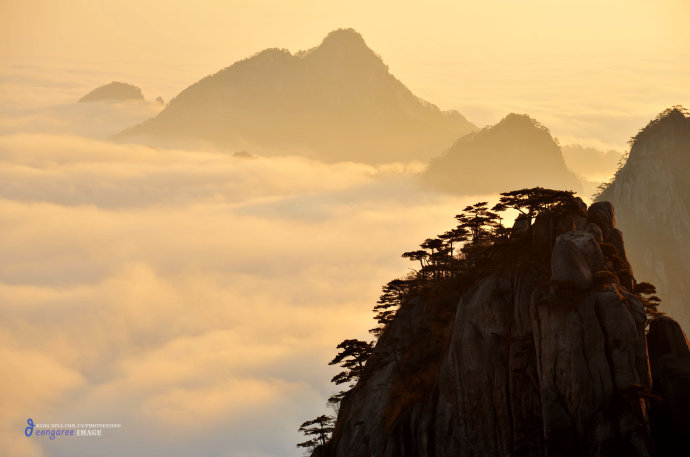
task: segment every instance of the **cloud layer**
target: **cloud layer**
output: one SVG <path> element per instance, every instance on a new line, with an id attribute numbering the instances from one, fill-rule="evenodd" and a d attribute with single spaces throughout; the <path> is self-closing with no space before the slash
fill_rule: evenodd
<path id="1" fill-rule="evenodd" d="M 399 255 L 427 237 L 452 226 L 454 213 L 475 198 L 460 199 L 419 191 L 414 176 L 420 164 L 393 164 L 377 167 L 348 163 L 330 165 L 298 158 L 248 159 L 211 151 L 158 150 L 143 146 L 119 145 L 77 136 L 27 133 L 0 136 L 0 294 L 2 359 L 10 374 L 1 378 L 4 400 L 0 436 L 5 455 L 30 456 L 107 455 L 298 455 L 296 429 L 300 422 L 324 411 L 334 369 L 326 365 L 338 342 L 347 337 L 367 337 L 371 310 L 382 284 L 411 267 Z M 53 441 L 24 438 L 22 431 L 28 416 L 41 423 L 103 422 L 124 424 L 99 439 Z"/>

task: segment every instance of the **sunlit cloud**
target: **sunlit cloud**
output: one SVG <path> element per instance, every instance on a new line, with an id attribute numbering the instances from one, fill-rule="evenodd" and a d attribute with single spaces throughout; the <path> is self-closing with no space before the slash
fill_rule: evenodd
<path id="1" fill-rule="evenodd" d="M 144 448 L 175 455 L 189 442 L 204 439 L 214 448 L 227 448 L 229 454 L 257 448 L 247 440 L 271 426 L 273 438 L 253 455 L 284 455 L 298 438 L 295 426 L 308 415 L 320 412 L 333 388 L 328 382 L 334 369 L 326 365 L 336 344 L 345 337 L 367 338 L 372 307 L 384 282 L 407 273 L 409 266 L 399 255 L 427 237 L 452 226 L 454 213 L 479 197 L 454 197 L 421 191 L 415 179 L 423 164 L 388 164 L 376 167 L 354 163 L 327 164 L 296 157 L 245 159 L 224 152 L 171 150 L 117 144 L 74 136 L 24 133 L 0 136 L 0 251 L 0 291 L 3 322 L 0 336 L 18 375 L 1 381 L 4 388 L 16 390 L 19 382 L 38 390 L 38 385 L 27 381 L 42 372 L 54 379 L 54 396 L 15 396 L 2 433 L 16 434 L 29 413 L 44 421 L 92 420 L 123 423 L 123 428 L 97 444 L 85 443 L 85 450 L 108 443 L 144 443 Z M 42 443 L 46 455 L 71 455 L 75 449 L 63 443 Z M 142 433 L 142 429 L 175 431 L 177 439 L 167 441 Z M 16 455 L 32 455 L 36 446 L 16 450 Z M 282 408 L 290 412 L 279 417 L 271 412 Z M 222 426 L 233 430 L 217 435 Z"/>

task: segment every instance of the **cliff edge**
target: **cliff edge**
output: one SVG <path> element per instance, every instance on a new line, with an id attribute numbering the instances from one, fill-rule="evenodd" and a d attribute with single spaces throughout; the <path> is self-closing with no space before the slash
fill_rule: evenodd
<path id="1" fill-rule="evenodd" d="M 511 230 L 496 229 L 492 240 L 470 237 L 458 255 L 438 268 L 441 245 L 425 244 L 433 249 L 423 269 L 414 277 L 397 313 L 380 330 L 380 336 L 356 385 L 343 397 L 333 435 L 327 445 L 317 447 L 312 455 L 341 457 L 384 456 L 647 456 L 690 455 L 689 433 L 690 351 L 684 332 L 675 321 L 658 313 L 652 285 L 635 281 L 612 204 L 602 201 L 588 207 L 575 197 L 519 217 Z"/>

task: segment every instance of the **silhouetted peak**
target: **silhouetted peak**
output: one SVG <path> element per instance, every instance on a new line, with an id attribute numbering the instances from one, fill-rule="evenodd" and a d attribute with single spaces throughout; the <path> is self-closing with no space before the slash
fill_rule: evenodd
<path id="1" fill-rule="evenodd" d="M 632 138 L 630 142 L 633 147 L 647 141 L 654 141 L 659 138 L 664 137 L 678 135 L 677 140 L 690 134 L 690 115 L 684 107 L 678 105 L 667 109 L 659 114 L 656 118 L 651 121 Z"/>
<path id="2" fill-rule="evenodd" d="M 331 32 L 322 40 L 321 47 L 337 46 L 346 47 L 362 47 L 369 49 L 366 44 L 362 35 L 352 28 L 341 28 Z"/>
<path id="3" fill-rule="evenodd" d="M 497 129 L 533 130 L 547 131 L 549 130 L 536 120 L 526 114 L 510 113 L 492 128 Z"/>
<path id="4" fill-rule="evenodd" d="M 277 59 L 288 58 L 293 57 L 289 50 L 282 48 L 268 48 L 261 51 L 254 55 L 254 59 Z"/>
<path id="5" fill-rule="evenodd" d="M 462 137 L 439 157 L 432 159 L 425 173 L 425 179 L 432 187 L 446 191 L 466 194 L 473 193 L 477 194 L 498 192 L 507 187 L 522 188 L 537 185 L 537 186 L 562 189 L 581 189 L 581 182 L 566 166 L 561 149 L 546 127 L 527 115 L 511 113 L 496 124 Z"/>
<path id="6" fill-rule="evenodd" d="M 663 122 L 683 120 L 683 121 L 687 120 L 690 114 L 682 105 L 677 105 L 670 108 L 659 114 L 659 119 Z"/>
<path id="7" fill-rule="evenodd" d="M 339 29 L 327 35 L 319 45 L 305 51 L 291 52 L 280 48 L 266 49 L 206 77 L 185 89 L 154 118 L 119 134 L 116 138 L 180 138 L 212 142 L 225 148 L 262 150 L 266 154 L 287 154 L 295 151 L 325 160 L 355 160 L 369 162 L 383 162 L 415 159 L 423 160 L 446 147 L 454 139 L 476 128 L 457 112 L 443 112 L 435 106 L 418 98 L 390 73 L 380 57 L 366 45 L 361 35 L 352 29 Z"/>
<path id="8" fill-rule="evenodd" d="M 91 91 L 79 100 L 80 103 L 86 102 L 105 101 L 139 100 L 143 101 L 144 98 L 140 88 L 130 84 L 119 82 L 112 82 L 110 83 L 99 87 Z"/>
<path id="9" fill-rule="evenodd" d="M 302 55 L 327 61 L 329 65 L 335 65 L 339 63 L 348 65 L 353 69 L 358 66 L 360 70 L 366 68 L 370 69 L 376 67 L 387 68 L 380 57 L 373 50 L 369 48 L 361 35 L 352 28 L 335 30 L 327 35 L 319 46 L 303 53 Z"/>
<path id="10" fill-rule="evenodd" d="M 528 141 L 536 141 L 542 144 L 548 143 L 556 145 L 548 129 L 536 120 L 525 114 L 510 113 L 495 125 L 486 127 L 485 128 L 460 139 L 456 144 L 498 141 L 511 141 L 515 142 Z"/>

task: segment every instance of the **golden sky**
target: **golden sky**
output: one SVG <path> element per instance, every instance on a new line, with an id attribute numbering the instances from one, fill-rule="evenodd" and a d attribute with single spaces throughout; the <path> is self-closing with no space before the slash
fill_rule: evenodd
<path id="1" fill-rule="evenodd" d="M 690 3 L 683 0 L 644 1 L 640 0 L 520 0 L 401 2 L 397 1 L 366 2 L 280 1 L 98 1 L 3 1 L 0 19 L 0 58 L 7 66 L 25 65 L 50 66 L 66 73 L 82 92 L 117 77 L 139 86 L 152 98 L 161 94 L 166 100 L 200 78 L 267 47 L 280 47 L 294 51 L 315 47 L 328 32 L 339 27 L 354 27 L 413 92 L 445 109 L 455 108 L 479 125 L 494 123 L 510 111 L 524 112 L 538 119 L 565 143 L 580 142 L 622 149 L 638 125 L 672 104 L 689 104 L 686 88 L 690 80 L 690 32 L 686 20 L 690 15 Z"/>

